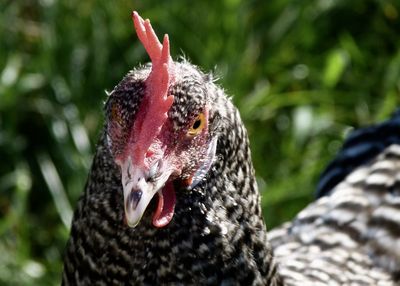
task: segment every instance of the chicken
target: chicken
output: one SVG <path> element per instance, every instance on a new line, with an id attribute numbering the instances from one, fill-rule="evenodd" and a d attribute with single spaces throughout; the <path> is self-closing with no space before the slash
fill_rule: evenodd
<path id="1" fill-rule="evenodd" d="M 400 250 L 395 236 L 400 215 L 398 192 L 394 175 L 400 166 L 400 146 L 390 146 L 374 160 L 356 169 L 331 191 L 309 206 L 292 221 L 271 232 L 269 241 L 261 212 L 260 199 L 253 168 L 247 133 L 238 111 L 221 88 L 215 84 L 212 75 L 202 73 L 199 69 L 185 60 L 173 61 L 169 53 L 169 38 L 165 36 L 161 45 L 148 20 L 144 21 L 135 11 L 133 17 L 136 32 L 151 60 L 151 65 L 142 66 L 128 73 L 109 95 L 105 108 L 106 120 L 97 148 L 84 194 L 78 202 L 64 259 L 63 285 L 315 285 L 373 284 L 392 285 L 398 278 Z"/>

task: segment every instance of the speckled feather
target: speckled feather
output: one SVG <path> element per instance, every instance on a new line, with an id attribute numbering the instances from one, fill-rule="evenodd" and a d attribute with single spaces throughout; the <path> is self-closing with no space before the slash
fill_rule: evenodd
<path id="1" fill-rule="evenodd" d="M 302 285 L 306 281 L 315 285 L 397 285 L 400 281 L 400 184 L 398 175 L 400 170 L 400 145 L 390 145 L 380 155 L 366 165 L 362 165 L 350 174 L 332 190 L 330 195 L 321 198 L 298 214 L 294 220 L 269 233 L 268 237 L 274 249 L 274 253 L 280 264 L 278 271 L 288 285 Z"/>

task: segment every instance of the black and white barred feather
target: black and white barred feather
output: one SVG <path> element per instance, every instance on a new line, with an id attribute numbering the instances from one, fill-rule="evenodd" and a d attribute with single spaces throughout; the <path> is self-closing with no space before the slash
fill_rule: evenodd
<path id="1" fill-rule="evenodd" d="M 359 129 L 352 132 L 346 140 L 336 157 L 328 166 L 322 174 L 318 184 L 316 194 L 318 198 L 327 194 L 350 173 L 356 168 L 370 161 L 383 151 L 384 149 L 393 144 L 400 144 L 400 108 L 393 115 L 391 119 L 376 125 Z"/>
<path id="2" fill-rule="evenodd" d="M 288 285 L 304 285 L 308 283 L 315 285 L 397 285 L 400 281 L 400 114 L 398 110 L 390 120 L 377 125 L 357 130 L 352 133 L 337 156 L 322 175 L 318 191 L 319 199 L 305 209 L 292 221 L 269 233 L 268 237 L 274 249 L 274 253 L 279 263 L 279 273 Z"/>

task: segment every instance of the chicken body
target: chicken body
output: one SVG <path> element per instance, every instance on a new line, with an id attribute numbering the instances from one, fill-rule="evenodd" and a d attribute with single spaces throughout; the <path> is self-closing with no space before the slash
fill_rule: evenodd
<path id="1" fill-rule="evenodd" d="M 400 170 L 400 145 L 391 145 L 373 161 L 356 169 L 332 190 L 331 194 L 323 197 L 307 207 L 291 222 L 284 225 L 280 228 L 270 232 L 268 237 L 274 249 L 274 254 L 279 263 L 279 273 L 284 279 L 287 285 L 299 285 L 306 282 L 312 285 L 397 285 L 400 277 L 400 244 L 399 240 L 400 198 L 399 179 L 397 175 Z"/>

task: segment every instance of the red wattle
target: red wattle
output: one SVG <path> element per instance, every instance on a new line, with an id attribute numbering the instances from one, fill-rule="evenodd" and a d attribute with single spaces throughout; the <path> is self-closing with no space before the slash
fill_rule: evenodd
<path id="1" fill-rule="evenodd" d="M 160 228 L 166 226 L 172 219 L 174 214 L 174 210 L 176 202 L 176 197 L 174 188 L 172 182 L 168 182 L 161 191 L 158 192 L 158 202 L 156 210 L 153 216 L 153 220 L 152 221 L 154 226 Z"/>

